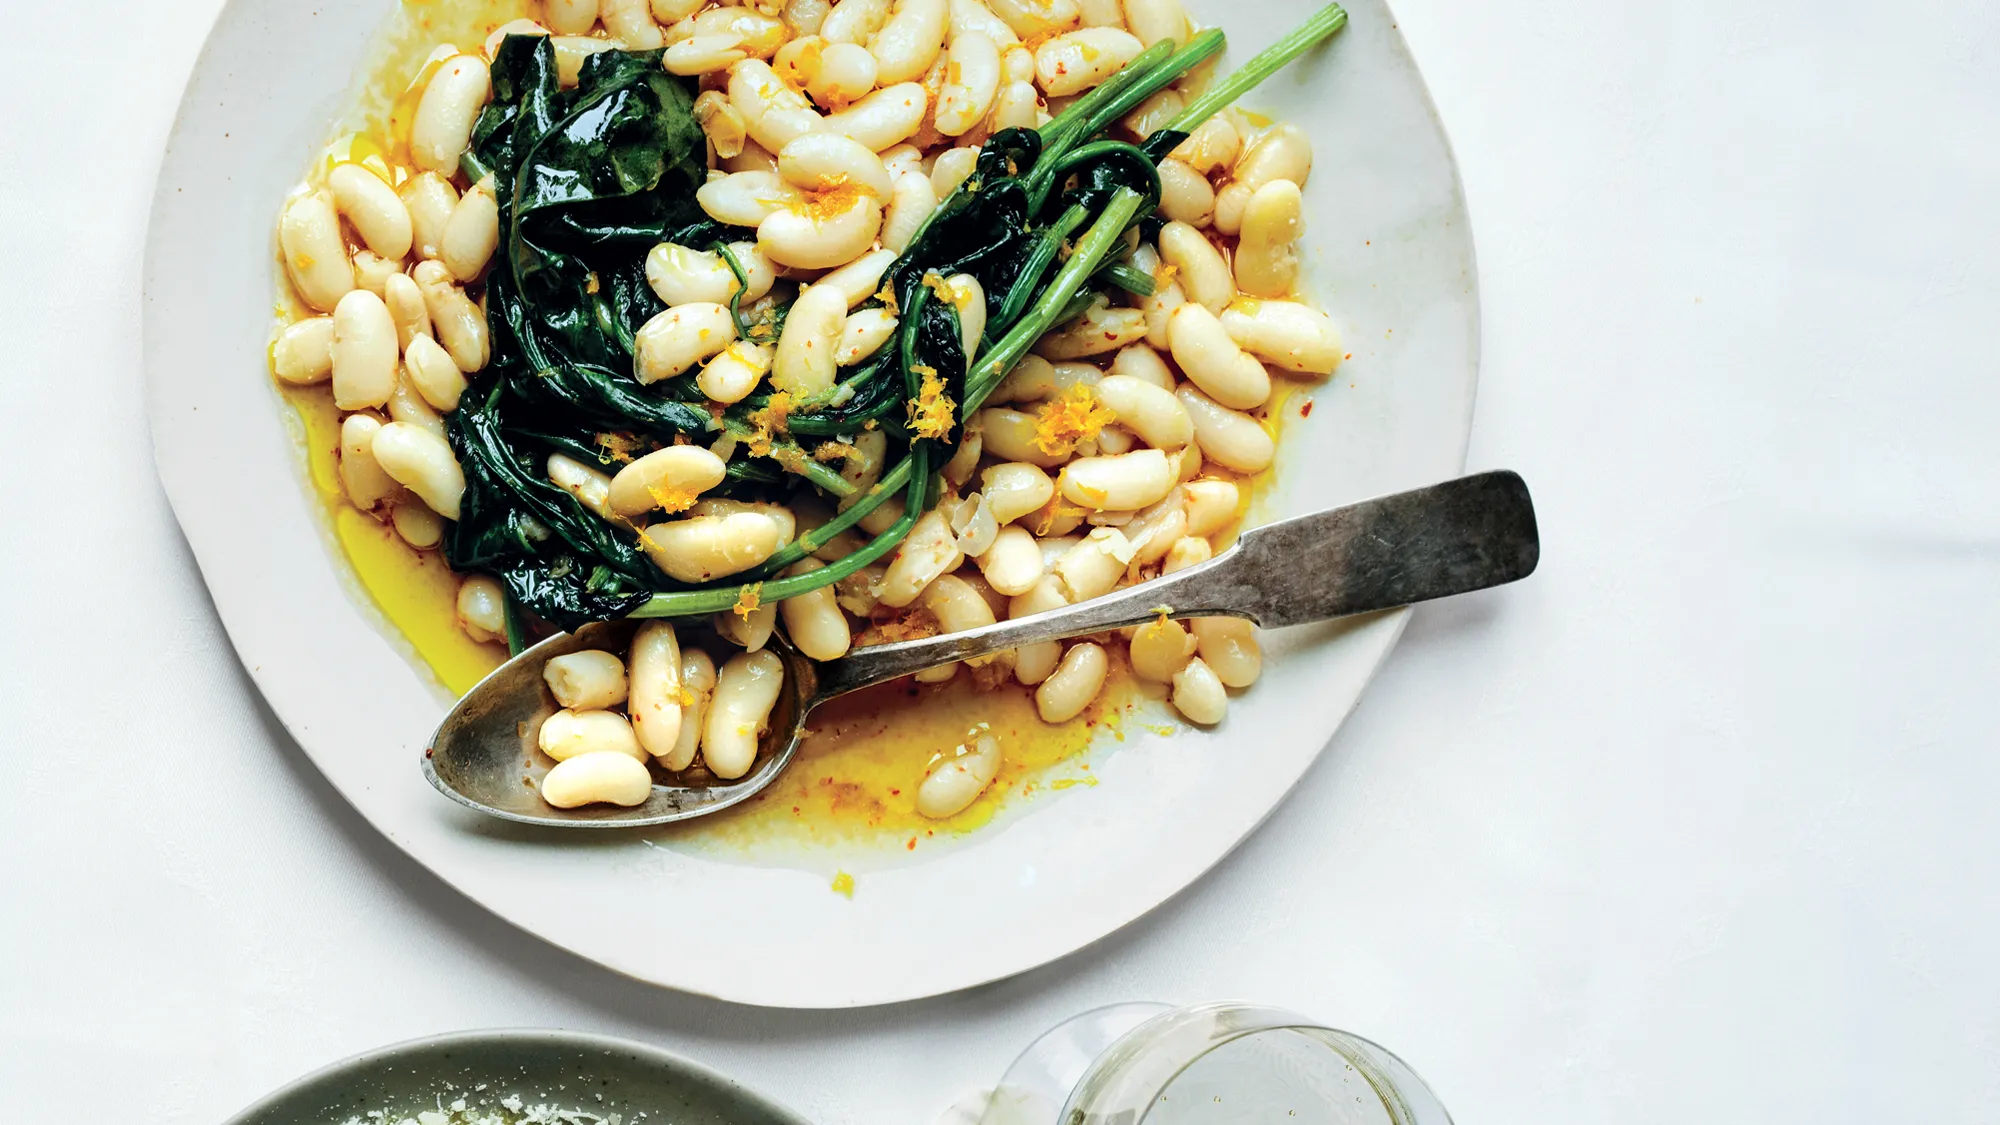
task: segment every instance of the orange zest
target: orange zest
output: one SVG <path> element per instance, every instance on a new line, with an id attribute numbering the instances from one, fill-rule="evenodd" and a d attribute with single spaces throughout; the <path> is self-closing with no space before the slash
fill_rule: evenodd
<path id="1" fill-rule="evenodd" d="M 1082 443 L 1096 438 L 1105 426 L 1117 420 L 1117 415 L 1100 401 L 1094 391 L 1087 385 L 1078 382 L 1042 407 L 1036 425 L 1035 444 L 1045 454 L 1052 457 L 1069 456 Z"/>

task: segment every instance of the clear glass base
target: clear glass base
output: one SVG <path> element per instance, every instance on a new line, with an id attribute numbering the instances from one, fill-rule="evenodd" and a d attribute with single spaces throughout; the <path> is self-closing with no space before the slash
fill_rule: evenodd
<path id="1" fill-rule="evenodd" d="M 979 1125 L 1235 1125 L 1249 1121 L 1307 1125 L 1451 1125 L 1448 1113 L 1410 1067 L 1380 1045 L 1280 1009 L 1226 1002 L 1174 1009 L 1162 1004 L 1124 1004 L 1084 1013 L 1046 1033 L 1015 1061 L 989 1102 Z"/>

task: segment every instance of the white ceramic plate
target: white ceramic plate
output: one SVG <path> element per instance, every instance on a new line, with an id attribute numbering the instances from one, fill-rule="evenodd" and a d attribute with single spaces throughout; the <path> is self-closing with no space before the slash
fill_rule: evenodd
<path id="1" fill-rule="evenodd" d="M 389 6 L 377 0 L 311 6 L 286 0 L 229 0 L 192 75 L 160 174 L 146 258 L 145 336 L 149 405 L 159 471 L 237 651 L 280 718 L 334 785 L 381 831 L 423 864 L 508 921 L 617 971 L 679 989 L 762 1006 L 829 1007 L 877 1004 L 946 993 L 1028 970 L 1109 935 L 1192 883 L 1258 826 L 1318 756 L 1402 630 L 1402 615 L 1270 638 L 1270 671 L 1217 732 L 1160 738 L 1139 733 L 1097 762 L 1098 786 L 1049 795 L 956 847 L 864 875 L 852 900 L 830 892 L 827 869 L 762 868 L 628 839 L 523 834 L 479 819 L 436 794 L 419 776 L 419 756 L 446 703 L 360 598 L 306 491 L 303 466 L 265 369 L 277 207 L 320 147 Z M 1351 25 L 1330 46 L 1266 83 L 1245 106 L 1308 127 L 1319 159 L 1307 193 L 1312 289 L 1345 329 L 1353 358 L 1289 432 L 1268 518 L 1296 514 L 1453 477 L 1462 470 L 1476 382 L 1478 309 L 1473 248 L 1454 162 L 1418 72 L 1382 0 L 1355 0 Z M 1231 33 L 1230 65 L 1247 58 L 1317 7 L 1313 0 L 1188 0 L 1196 18 Z M 707 924 L 686 926 L 687 909 L 700 909 Z"/>

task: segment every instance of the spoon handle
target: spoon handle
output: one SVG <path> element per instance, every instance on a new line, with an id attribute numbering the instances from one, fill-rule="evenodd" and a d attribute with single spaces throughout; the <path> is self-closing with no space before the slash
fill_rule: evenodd
<path id="1" fill-rule="evenodd" d="M 1086 636 L 1144 623 L 1164 613 L 1176 619 L 1235 615 L 1269 627 L 1296 625 L 1395 608 L 1503 585 L 1529 576 L 1538 565 L 1539 541 L 1533 506 L 1524 480 L 1505 471 L 1483 474 L 1269 525 L 1247 532 L 1233 548 L 1207 563 L 1075 606 L 974 631 L 863 649 L 819 667 L 816 698 L 821 701 L 939 666 L 1031 644 Z"/>

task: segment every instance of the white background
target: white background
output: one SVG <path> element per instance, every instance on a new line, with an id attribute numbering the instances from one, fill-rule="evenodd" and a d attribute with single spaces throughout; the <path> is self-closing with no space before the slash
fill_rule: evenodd
<path id="1" fill-rule="evenodd" d="M 0 591 L 7 660 L 0 682 L 0 1080 L 10 1120 L 104 1119 L 210 1124 L 304 1070 L 388 1041 L 480 1025 L 553 1025 L 633 1035 L 714 1063 L 828 1125 L 925 1125 L 1056 1020 L 1103 1001 L 1245 997 L 1294 1007 L 1383 1041 L 1412 1061 L 1464 1122 L 1989 1122 L 2000 1118 L 2000 769 L 1994 717 L 2000 674 L 2000 9 L 1968 0 L 1497 4 L 1404 0 L 1399 14 L 1461 157 L 1482 258 L 1487 349 L 1471 466 L 1518 468 L 1536 489 L 1545 527 L 1544 570 L 1528 585 L 1423 611 L 1358 713 L 1274 820 L 1205 881 L 1126 932 L 1051 968 L 969 995 L 866 1013 L 800 1014 L 734 1008 L 632 984 L 502 926 L 406 860 L 349 812 L 276 725 L 235 663 L 152 471 L 139 385 L 139 256 L 157 158 L 215 0 L 9 6 L 17 42 L 0 98 L 0 436 L 9 487 L 0 493 Z"/>

